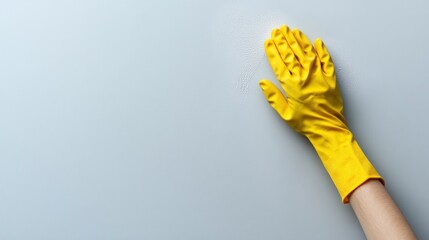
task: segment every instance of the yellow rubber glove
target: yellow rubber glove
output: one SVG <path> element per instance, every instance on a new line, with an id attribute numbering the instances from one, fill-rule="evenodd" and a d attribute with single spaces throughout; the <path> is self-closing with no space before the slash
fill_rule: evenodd
<path id="1" fill-rule="evenodd" d="M 344 203 L 348 203 L 350 194 L 358 187 L 369 179 L 379 179 L 384 185 L 384 181 L 364 154 L 348 127 L 346 120 L 343 114 L 343 101 L 337 85 L 335 71 L 331 56 L 321 39 L 316 39 L 314 47 L 305 35 L 297 29 L 291 30 L 285 25 L 278 29 L 273 29 L 270 39 L 265 40 L 265 49 L 269 62 L 283 89 L 286 94 L 287 99 L 283 94 L 273 83 L 265 79 L 260 81 L 260 85 L 268 102 L 288 124 L 293 129 L 307 137 L 313 145 L 336 187 Z"/>

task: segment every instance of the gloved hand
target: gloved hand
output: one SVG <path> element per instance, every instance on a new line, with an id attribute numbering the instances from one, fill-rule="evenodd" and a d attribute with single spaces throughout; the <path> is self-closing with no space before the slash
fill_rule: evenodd
<path id="1" fill-rule="evenodd" d="M 364 154 L 349 129 L 343 113 L 343 104 L 341 95 L 337 85 L 334 65 L 331 57 L 325 45 L 320 38 L 315 40 L 314 47 L 305 35 L 297 29 L 291 30 L 286 25 L 272 31 L 271 38 L 265 41 L 265 49 L 269 62 L 283 89 L 286 94 L 287 99 L 283 94 L 273 83 L 264 79 L 259 82 L 266 98 L 271 105 L 286 122 L 291 127 L 308 138 L 314 147 L 335 185 L 344 203 L 348 203 L 350 193 L 369 179 L 379 179 L 384 185 L 384 181 Z"/>

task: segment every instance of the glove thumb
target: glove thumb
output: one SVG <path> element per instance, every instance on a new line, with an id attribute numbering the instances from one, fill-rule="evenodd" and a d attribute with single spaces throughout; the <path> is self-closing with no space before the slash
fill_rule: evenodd
<path id="1" fill-rule="evenodd" d="M 266 99 L 269 103 L 284 120 L 288 120 L 287 118 L 288 102 L 287 100 L 281 91 L 271 82 L 268 80 L 264 79 L 259 82 L 259 84 L 264 94 Z"/>

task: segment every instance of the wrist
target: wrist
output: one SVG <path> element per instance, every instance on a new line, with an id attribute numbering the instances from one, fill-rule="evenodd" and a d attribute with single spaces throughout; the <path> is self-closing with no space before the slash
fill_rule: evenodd
<path id="1" fill-rule="evenodd" d="M 345 145 L 349 145 L 355 140 L 353 135 L 351 131 L 347 128 L 343 127 L 333 127 L 323 131 L 319 131 L 306 134 L 306 136 L 319 154 L 320 148 L 333 150 Z"/>
<path id="2" fill-rule="evenodd" d="M 383 183 L 385 182 L 372 165 L 354 138 L 352 133 L 348 129 L 343 131 L 328 132 L 323 136 L 317 135 L 313 135 L 307 136 L 313 145 L 337 189 L 342 199 L 343 203 L 349 203 L 349 195 L 362 184 L 370 179 L 378 179 Z"/>

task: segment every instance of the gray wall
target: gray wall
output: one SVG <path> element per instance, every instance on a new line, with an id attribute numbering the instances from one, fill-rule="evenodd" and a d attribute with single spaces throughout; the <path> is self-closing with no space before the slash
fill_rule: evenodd
<path id="1" fill-rule="evenodd" d="M 342 205 L 336 190 L 309 143 L 290 129 L 267 104 L 257 83 L 262 78 L 275 79 L 263 52 L 263 42 L 273 28 L 285 23 L 303 30 L 311 39 L 322 37 L 333 55 L 350 125 L 363 149 L 386 180 L 387 187 L 421 239 L 429 237 L 429 201 L 428 144 L 429 129 L 427 122 L 429 51 L 428 5 L 422 1 L 385 1 L 294 1 L 280 0 L 258 1 L 169 1 L 41 0 L 33 1 L 0 1 L 0 239 L 223 239 L 365 239 L 350 206 Z"/>

